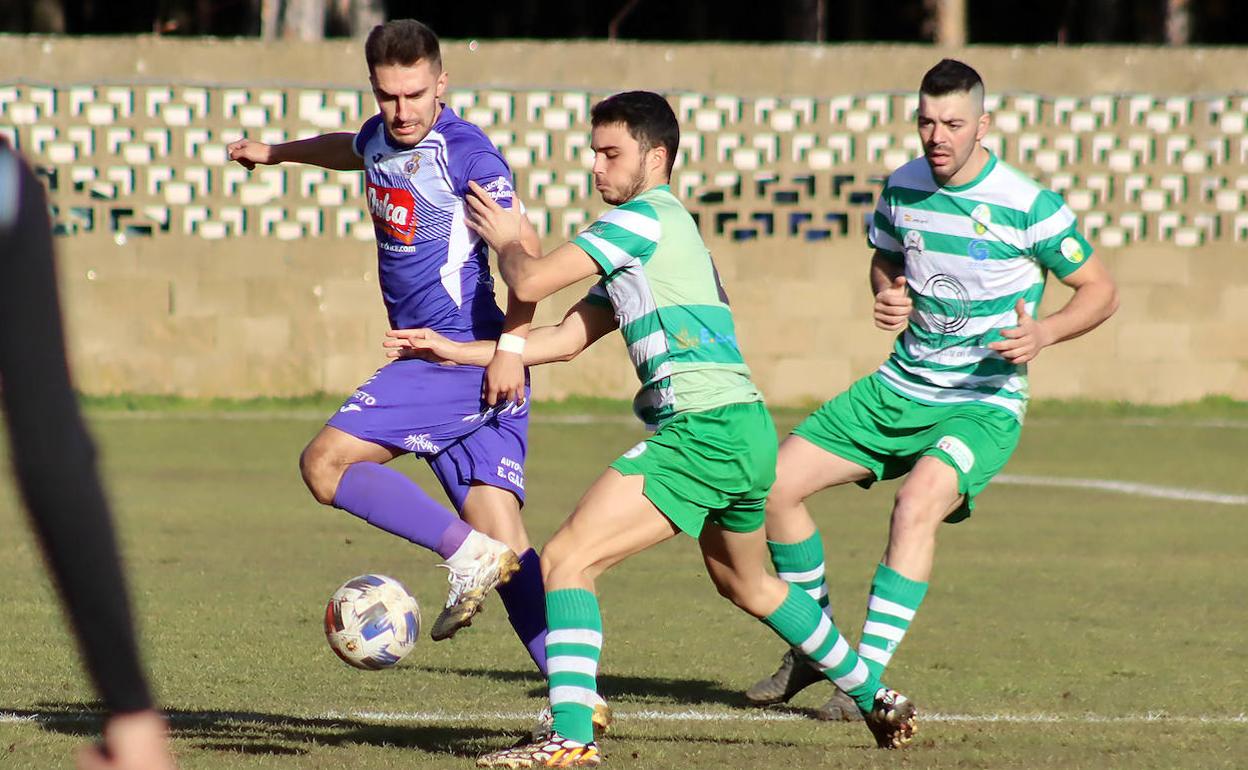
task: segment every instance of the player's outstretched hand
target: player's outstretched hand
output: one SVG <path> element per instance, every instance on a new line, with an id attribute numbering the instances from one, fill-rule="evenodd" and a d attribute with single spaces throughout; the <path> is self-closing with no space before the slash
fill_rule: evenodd
<path id="1" fill-rule="evenodd" d="M 489 407 L 500 403 L 512 402 L 518 405 L 525 403 L 525 375 L 522 354 L 505 351 L 496 351 L 486 370 L 483 381 L 482 398 Z"/>
<path id="2" fill-rule="evenodd" d="M 495 252 L 500 252 L 504 246 L 521 238 L 523 216 L 518 199 L 513 196 L 511 209 L 505 209 L 496 202 L 487 191 L 475 182 L 470 180 L 469 185 L 471 194 L 465 197 L 468 207 L 466 222 Z"/>
<path id="3" fill-rule="evenodd" d="M 989 348 L 1000 353 L 1005 359 L 1015 364 L 1023 364 L 1035 359 L 1042 349 L 1052 343 L 1051 336 L 1044 324 L 1027 313 L 1024 299 L 1017 299 L 1015 308 L 1018 319 L 1018 325 L 1002 332 L 1003 340 L 988 344 Z"/>
<path id="4" fill-rule="evenodd" d="M 273 163 L 271 145 L 244 138 L 227 145 L 228 158 L 237 162 L 248 170 L 253 170 L 256 165 L 269 165 Z"/>
<path id="5" fill-rule="evenodd" d="M 905 328 L 913 308 L 913 301 L 909 295 L 907 280 L 903 274 L 895 278 L 892 284 L 875 295 L 874 312 L 874 322 L 878 328 L 888 331 L 899 331 Z"/>
<path id="6" fill-rule="evenodd" d="M 461 356 L 460 344 L 445 337 L 432 329 L 420 328 L 412 329 L 389 330 L 386 334 L 387 338 L 383 343 L 388 358 L 397 359 L 418 358 L 446 365 L 454 365 L 467 362 L 458 360 Z"/>
<path id="7" fill-rule="evenodd" d="M 103 746 L 90 746 L 79 751 L 76 763 L 78 770 L 175 770 L 176 765 L 169 751 L 164 718 L 154 710 L 112 716 L 104 728 Z"/>

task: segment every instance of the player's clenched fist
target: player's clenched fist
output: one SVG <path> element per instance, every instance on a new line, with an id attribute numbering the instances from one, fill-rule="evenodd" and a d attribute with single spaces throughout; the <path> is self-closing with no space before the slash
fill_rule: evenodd
<path id="1" fill-rule="evenodd" d="M 895 278 L 892 284 L 879 292 L 875 295 L 874 312 L 875 325 L 879 328 L 888 331 L 899 331 L 905 328 L 913 308 L 913 302 L 909 295 L 907 279 L 903 275 Z"/>
<path id="2" fill-rule="evenodd" d="M 227 150 L 229 159 L 236 161 L 246 169 L 251 170 L 257 165 L 268 165 L 275 162 L 272 158 L 272 145 L 243 138 L 228 145 Z"/>

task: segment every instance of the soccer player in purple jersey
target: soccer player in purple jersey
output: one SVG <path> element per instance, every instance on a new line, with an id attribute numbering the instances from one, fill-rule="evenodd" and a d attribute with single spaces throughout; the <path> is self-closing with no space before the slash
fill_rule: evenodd
<path id="1" fill-rule="evenodd" d="M 451 587 L 445 608 L 433 625 L 432 639 L 445 639 L 470 622 L 487 593 L 497 586 L 513 627 L 544 675 L 546 626 L 541 568 L 521 520 L 528 417 L 526 372 L 521 355 L 534 307 L 510 297 L 506 317 L 495 302 L 486 243 L 465 226 L 464 197 L 472 180 L 505 208 L 513 203 L 512 175 L 502 156 L 479 128 L 463 120 L 441 100 L 448 85 L 437 37 L 428 27 L 414 20 L 396 20 L 373 28 L 364 48 L 378 111 L 357 133 L 331 133 L 304 140 L 271 145 L 243 139 L 228 146 L 229 157 L 245 167 L 293 161 L 339 170 L 365 171 L 368 208 L 375 223 L 381 290 L 392 328 L 430 327 L 458 341 L 499 340 L 498 353 L 487 367 L 446 367 L 414 358 L 383 366 L 353 393 L 303 451 L 300 462 L 303 479 L 318 502 L 346 510 L 380 528 L 437 552 L 446 560 Z M 409 452 L 425 458 L 447 493 L 459 518 L 386 462 Z M 537 235 L 530 225 L 524 235 L 537 248 Z"/>

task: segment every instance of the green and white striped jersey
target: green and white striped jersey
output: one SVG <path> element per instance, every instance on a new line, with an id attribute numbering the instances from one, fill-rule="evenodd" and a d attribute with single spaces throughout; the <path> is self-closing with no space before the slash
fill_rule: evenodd
<path id="1" fill-rule="evenodd" d="M 1000 332 L 1017 325 L 1016 301 L 1023 297 L 1028 313 L 1034 316 L 1041 299 L 1048 269 L 1063 278 L 1085 264 L 1093 249 L 1077 230 L 1075 216 L 1058 195 L 991 155 L 979 176 L 965 185 L 939 187 L 925 158 L 914 159 L 891 174 L 879 199 L 869 231 L 869 244 L 902 264 L 915 307 L 907 328 L 896 340 L 892 354 L 876 373 L 888 387 L 916 401 L 937 404 L 977 402 L 1008 410 L 1022 421 L 1028 398 L 1027 366 L 1011 364 L 986 345 L 1003 338 Z"/>
<path id="2" fill-rule="evenodd" d="M 763 397 L 753 383 L 738 346 L 732 313 L 713 263 L 695 222 L 666 184 L 648 190 L 603 215 L 571 241 L 595 260 L 604 277 L 591 289 L 588 299 L 612 307 L 642 387 L 634 399 L 634 413 L 653 430 L 682 412 L 704 411 L 731 404 L 761 401 Z"/>

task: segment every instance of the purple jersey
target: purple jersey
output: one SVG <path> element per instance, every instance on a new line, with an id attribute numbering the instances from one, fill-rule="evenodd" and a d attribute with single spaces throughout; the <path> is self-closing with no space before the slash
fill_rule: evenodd
<path id="1" fill-rule="evenodd" d="M 504 317 L 494 298 L 494 285 L 488 266 L 488 246 L 465 225 L 465 197 L 470 179 L 483 187 L 505 208 L 513 205 L 512 173 L 499 152 L 478 127 L 462 119 L 444 104 L 429 134 L 415 146 L 400 145 L 390 138 L 380 113 L 365 121 L 352 145 L 365 164 L 367 205 L 374 222 L 378 249 L 380 286 L 392 328 L 431 328 L 454 340 L 498 339 Z"/>

